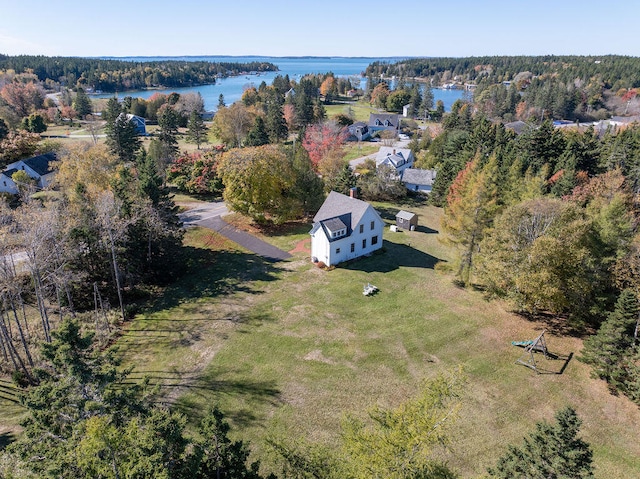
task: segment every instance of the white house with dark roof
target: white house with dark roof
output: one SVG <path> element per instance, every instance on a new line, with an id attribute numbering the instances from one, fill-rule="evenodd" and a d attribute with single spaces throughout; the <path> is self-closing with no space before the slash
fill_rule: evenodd
<path id="1" fill-rule="evenodd" d="M 400 130 L 400 118 L 398 114 L 393 114 L 371 113 L 368 124 L 368 128 L 371 134 L 373 134 L 379 131 L 391 131 L 396 137 Z"/>
<path id="2" fill-rule="evenodd" d="M 394 168 L 399 176 L 408 168 L 412 168 L 414 161 L 414 156 L 412 151 L 408 148 L 399 148 L 382 146 L 379 150 L 376 156 L 376 168 L 382 165 L 386 165 Z"/>
<path id="3" fill-rule="evenodd" d="M 314 262 L 322 262 L 329 266 L 370 254 L 382 247 L 384 222 L 375 209 L 368 203 L 359 199 L 332 191 L 327 198 L 313 219 L 313 226 L 310 232 L 311 238 L 311 257 Z"/>
<path id="4" fill-rule="evenodd" d="M 423 193 L 429 193 L 432 191 L 432 187 L 436 177 L 436 170 L 418 169 L 409 168 L 404 170 L 401 181 L 409 191 Z"/>
<path id="5" fill-rule="evenodd" d="M 39 188 L 46 188 L 51 182 L 56 173 L 51 167 L 51 163 L 57 160 L 55 153 L 50 152 L 40 155 L 22 160 L 7 165 L 0 178 L 0 192 L 5 192 L 17 194 L 18 190 L 16 185 L 11 178 L 14 173 L 19 170 L 25 171 L 29 177 L 33 178 Z"/>

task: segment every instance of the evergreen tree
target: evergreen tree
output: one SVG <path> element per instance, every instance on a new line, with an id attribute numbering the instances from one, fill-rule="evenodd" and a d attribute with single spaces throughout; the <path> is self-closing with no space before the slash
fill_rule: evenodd
<path id="1" fill-rule="evenodd" d="M 621 361 L 625 356 L 629 356 L 633 353 L 632 348 L 634 341 L 634 332 L 639 312 L 638 300 L 632 289 L 625 289 L 620 295 L 616 303 L 615 310 L 608 315 L 596 334 L 586 339 L 580 360 L 594 367 L 594 375 L 609 382 L 614 389 L 622 386 L 617 380 L 620 375 Z"/>
<path id="2" fill-rule="evenodd" d="M 44 119 L 41 114 L 33 113 L 27 117 L 23 118 L 21 125 L 24 130 L 34 133 L 42 133 L 47 130 L 47 126 Z"/>
<path id="3" fill-rule="evenodd" d="M 219 95 L 218 102 L 218 106 L 217 104 L 218 109 L 221 108 L 226 107 L 224 96 L 222 93 Z"/>
<path id="4" fill-rule="evenodd" d="M 195 110 L 193 110 L 190 115 L 187 127 L 186 141 L 190 143 L 194 143 L 197 145 L 197 149 L 200 149 L 200 145 L 208 142 L 207 134 L 208 130 L 203 120 L 201 115 Z"/>
<path id="5" fill-rule="evenodd" d="M 269 93 L 265 101 L 265 107 L 266 111 L 265 118 L 265 125 L 271 143 L 276 143 L 287 138 L 288 133 L 288 129 L 286 121 L 284 117 L 283 106 L 284 102 L 283 97 L 274 90 L 273 93 Z"/>
<path id="6" fill-rule="evenodd" d="M 73 107 L 77 114 L 79 118 L 83 118 L 92 113 L 92 106 L 91 101 L 88 96 L 82 88 L 78 88 L 73 104 Z"/>
<path id="7" fill-rule="evenodd" d="M 8 126 L 4 119 L 0 118 L 0 141 L 1 141 L 7 137 L 10 131 Z"/>
<path id="8" fill-rule="evenodd" d="M 141 144 L 137 134 L 135 124 L 123 113 L 121 113 L 112 121 L 108 119 L 106 128 L 107 134 L 106 142 L 110 150 L 122 161 L 132 161 Z"/>
<path id="9" fill-rule="evenodd" d="M 348 195 L 351 188 L 355 187 L 357 184 L 357 179 L 355 176 L 348 163 L 345 163 L 337 176 L 333 180 L 330 184 L 325 185 L 327 189 L 335 191 L 343 194 Z"/>
<path id="10" fill-rule="evenodd" d="M 168 105 L 164 105 L 160 110 L 158 116 L 158 123 L 159 127 L 158 138 L 163 147 L 163 152 L 166 157 L 166 161 L 172 160 L 178 151 L 178 143 L 177 138 L 179 122 L 179 116 L 175 109 Z"/>
<path id="11" fill-rule="evenodd" d="M 253 146 L 260 146 L 265 145 L 269 143 L 269 136 L 267 132 L 265 127 L 265 123 L 262 117 L 258 116 L 255 121 L 254 125 L 247 135 L 244 142 L 244 146 L 252 147 Z"/>
<path id="12" fill-rule="evenodd" d="M 509 446 L 507 453 L 499 459 L 496 467 L 488 470 L 490 477 L 498 479 L 587 479 L 593 477 L 592 458 L 592 452 L 588 443 L 578 437 L 581 422 L 573 408 L 567 407 L 558 412 L 555 416 L 556 423 L 552 424 L 544 422 L 536 424 L 536 429 L 526 438 L 522 446 Z"/>

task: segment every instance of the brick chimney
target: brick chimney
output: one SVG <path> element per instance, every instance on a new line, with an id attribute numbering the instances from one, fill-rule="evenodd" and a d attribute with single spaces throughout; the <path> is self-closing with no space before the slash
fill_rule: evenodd
<path id="1" fill-rule="evenodd" d="M 396 155 L 396 150 L 394 147 L 393 151 L 393 155 Z"/>
<path id="2" fill-rule="evenodd" d="M 357 199 L 357 187 L 351 187 L 349 191 L 349 196 L 352 198 Z"/>

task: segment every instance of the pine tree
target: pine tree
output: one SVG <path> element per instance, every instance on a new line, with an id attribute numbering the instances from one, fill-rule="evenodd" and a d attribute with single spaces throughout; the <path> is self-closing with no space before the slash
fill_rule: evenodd
<path id="1" fill-rule="evenodd" d="M 613 388 L 622 386 L 617 379 L 620 375 L 621 361 L 626 355 L 631 355 L 634 338 L 634 331 L 639 312 L 638 300 L 632 289 L 626 289 L 620 295 L 616 303 L 615 310 L 609 314 L 607 318 L 600 327 L 597 333 L 585 340 L 584 347 L 580 360 L 594 367 L 594 375 L 609 382 Z"/>
<path id="2" fill-rule="evenodd" d="M 92 106 L 91 101 L 88 96 L 82 88 L 78 88 L 73 104 L 73 107 L 77 114 L 79 118 L 83 118 L 88 115 L 92 114 Z"/>
<path id="3" fill-rule="evenodd" d="M 178 151 L 178 145 L 177 138 L 179 122 L 178 114 L 170 105 L 164 105 L 162 106 L 158 115 L 158 124 L 160 128 L 159 130 L 158 137 L 164 148 L 164 154 L 168 157 L 165 159 L 172 159 Z"/>
<path id="4" fill-rule="evenodd" d="M 187 127 L 186 142 L 197 144 L 197 149 L 200 149 L 200 145 L 208 142 L 207 133 L 208 129 L 204 123 L 201 115 L 195 110 L 193 110 L 190 115 Z"/>
<path id="5" fill-rule="evenodd" d="M 581 422 L 573 408 L 567 407 L 555 414 L 555 424 L 549 424 L 545 422 L 537 423 L 535 431 L 525 438 L 523 446 L 509 446 L 507 453 L 499 459 L 496 467 L 488 470 L 490 477 L 498 479 L 585 479 L 593 477 L 592 458 L 592 452 L 588 443 L 578 437 Z"/>
<path id="6" fill-rule="evenodd" d="M 110 150 L 123 161 L 132 161 L 141 144 L 137 134 L 135 125 L 124 113 L 120 113 L 113 121 L 108 120 L 106 129 L 107 131 L 107 137 L 106 142 Z"/>
<path id="7" fill-rule="evenodd" d="M 265 145 L 269 143 L 269 136 L 267 132 L 265 127 L 265 123 L 262 117 L 258 116 L 255 121 L 254 125 L 247 135 L 244 142 L 244 146 L 252 147 L 253 146 L 260 146 Z"/>

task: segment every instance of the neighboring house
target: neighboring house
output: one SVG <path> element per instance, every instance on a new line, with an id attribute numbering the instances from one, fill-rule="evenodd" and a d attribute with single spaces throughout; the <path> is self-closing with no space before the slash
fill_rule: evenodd
<path id="1" fill-rule="evenodd" d="M 15 162 L 8 165 L 3 172 L 0 182 L 0 191 L 14 193 L 18 192 L 17 188 L 11 177 L 16 171 L 21 170 L 25 171 L 29 176 L 35 180 L 38 187 L 42 189 L 48 187 L 56 173 L 51 169 L 51 163 L 57 160 L 55 153 L 51 152 Z"/>
<path id="2" fill-rule="evenodd" d="M 369 130 L 367 125 L 363 122 L 357 122 L 349 125 L 348 130 L 350 135 L 349 139 L 355 138 L 356 141 L 361 141 L 367 140 L 370 136 Z"/>
<path id="3" fill-rule="evenodd" d="M 371 113 L 368 124 L 368 128 L 371 134 L 381 131 L 388 131 L 392 132 L 396 137 L 399 132 L 400 119 L 398 114 L 377 114 Z"/>
<path id="4" fill-rule="evenodd" d="M 504 126 L 507 129 L 514 131 L 516 135 L 520 135 L 525 129 L 527 125 L 528 124 L 524 122 L 519 120 L 513 122 L 505 123 Z"/>
<path id="5" fill-rule="evenodd" d="M 146 127 L 146 120 L 139 116 L 131 114 L 127 114 L 127 119 L 132 122 L 133 122 L 135 126 L 136 132 L 139 136 L 147 136 Z"/>
<path id="6" fill-rule="evenodd" d="M 404 171 L 401 180 L 407 189 L 414 192 L 425 193 L 430 193 L 436 177 L 436 170 L 418 169 L 409 168 Z"/>
<path id="7" fill-rule="evenodd" d="M 14 168 L 3 171 L 0 177 L 0 192 L 4 193 L 17 194 L 19 193 L 16 183 L 12 180 L 12 174 L 19 170 Z"/>
<path id="8" fill-rule="evenodd" d="M 407 148 L 381 147 L 376 156 L 376 168 L 382 165 L 386 165 L 394 168 L 399 176 L 407 169 L 412 167 L 414 162 L 414 156 L 411 150 Z"/>
<path id="9" fill-rule="evenodd" d="M 311 232 L 311 257 L 314 262 L 322 262 L 329 266 L 370 254 L 382 247 L 384 222 L 375 209 L 368 203 L 352 196 L 348 196 L 332 191 L 327 198 L 313 219 L 314 223 Z"/>
<path id="10" fill-rule="evenodd" d="M 402 210 L 396 214 L 396 226 L 403 229 L 413 231 L 417 228 L 418 224 L 418 217 L 416 214 Z"/>

